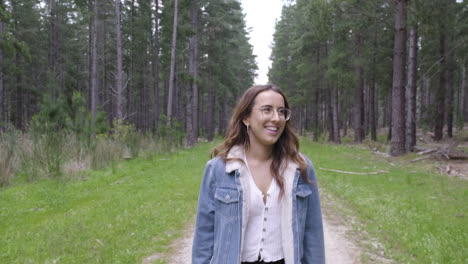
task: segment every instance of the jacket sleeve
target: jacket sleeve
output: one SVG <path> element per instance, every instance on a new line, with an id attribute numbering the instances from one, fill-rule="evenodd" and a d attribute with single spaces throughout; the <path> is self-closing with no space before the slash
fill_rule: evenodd
<path id="1" fill-rule="evenodd" d="M 303 264 L 325 264 L 325 254 L 324 239 L 322 217 L 319 194 L 315 170 L 311 162 L 306 158 L 308 165 L 307 170 L 307 174 L 308 178 L 312 181 L 312 193 L 309 198 L 308 205 L 305 228 L 304 241 L 304 247 Z"/>
<path id="2" fill-rule="evenodd" d="M 213 167 L 214 160 L 212 160 L 207 163 L 201 184 L 198 202 L 198 205 L 192 250 L 192 264 L 209 264 L 213 254 L 214 236 L 214 172 Z"/>

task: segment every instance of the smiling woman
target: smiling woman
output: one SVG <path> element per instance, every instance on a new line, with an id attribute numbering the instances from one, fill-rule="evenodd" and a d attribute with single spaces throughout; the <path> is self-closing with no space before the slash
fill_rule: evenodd
<path id="1" fill-rule="evenodd" d="M 285 95 L 275 85 L 256 85 L 246 90 L 235 109 L 223 143 L 216 147 L 213 153 L 215 158 L 209 161 L 205 169 L 200 191 L 192 254 L 192 264 L 211 263 L 285 263 L 289 264 L 302 263 L 325 263 L 322 219 L 315 172 L 309 159 L 298 152 L 299 143 L 289 121 L 291 112 Z"/>

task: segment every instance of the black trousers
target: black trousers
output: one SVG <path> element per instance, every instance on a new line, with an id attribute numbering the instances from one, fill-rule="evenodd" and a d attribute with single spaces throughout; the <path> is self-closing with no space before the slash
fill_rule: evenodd
<path id="1" fill-rule="evenodd" d="M 253 262 L 242 262 L 242 264 L 285 264 L 285 263 L 284 259 L 281 259 L 281 260 L 270 262 L 259 261 Z"/>

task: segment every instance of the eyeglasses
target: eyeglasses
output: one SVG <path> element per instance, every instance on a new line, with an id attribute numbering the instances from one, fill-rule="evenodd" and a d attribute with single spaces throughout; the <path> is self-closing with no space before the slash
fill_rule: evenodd
<path id="1" fill-rule="evenodd" d="M 273 118 L 275 110 L 274 109 L 272 106 L 267 105 L 256 109 L 260 111 L 264 119 L 269 119 Z M 276 109 L 276 111 L 280 119 L 287 121 L 290 119 L 291 115 L 291 110 L 287 108 L 283 107 L 279 107 L 281 108 Z"/>

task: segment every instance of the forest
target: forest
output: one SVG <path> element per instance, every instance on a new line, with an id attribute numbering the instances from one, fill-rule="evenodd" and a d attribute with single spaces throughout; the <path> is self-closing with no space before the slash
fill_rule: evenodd
<path id="1" fill-rule="evenodd" d="M 254 83 L 257 68 L 240 1 L 234 0 L 101 0 L 32 0 L 12 1 L 2 0 L 0 4 L 0 155 L 0 185 L 7 185 L 16 173 L 29 180 L 47 175 L 63 176 L 66 167 L 98 167 L 118 157 L 133 157 L 146 147 L 155 150 L 177 146 L 192 146 L 201 139 L 212 141 L 216 135 L 222 136 L 228 124 L 231 110 L 240 94 Z M 347 136 L 359 144 L 366 139 L 377 140 L 379 135 L 390 143 L 390 155 L 397 156 L 415 150 L 417 129 L 430 133 L 435 141 L 450 137 L 468 121 L 467 53 L 468 9 L 466 1 L 446 0 L 309 0 L 285 1 L 281 17 L 277 22 L 273 39 L 269 80 L 283 89 L 291 100 L 293 115 L 292 120 L 299 134 L 339 143 Z"/>
<path id="2" fill-rule="evenodd" d="M 466 1 L 444 0 L 386 0 L 312 1 L 298 0 L 283 9 L 281 20 L 277 23 L 271 60 L 273 64 L 268 79 L 286 89 L 293 98 L 299 131 L 313 131 L 315 139 L 326 131 L 331 142 L 340 143 L 342 136 L 347 136 L 349 130 L 354 131 L 354 141 L 360 143 L 367 136 L 376 141 L 379 129 L 388 128 L 388 138 L 390 142 L 390 154 L 396 156 L 413 151 L 416 144 L 416 128 L 433 132 L 433 140 L 440 141 L 445 137 L 452 138 L 454 129 L 461 130 L 468 117 L 467 57 L 468 51 L 468 9 Z"/>

